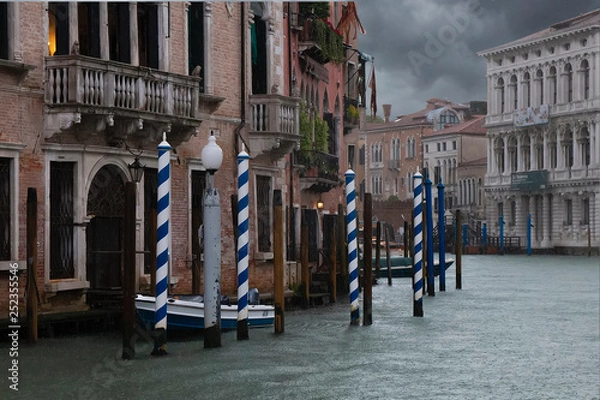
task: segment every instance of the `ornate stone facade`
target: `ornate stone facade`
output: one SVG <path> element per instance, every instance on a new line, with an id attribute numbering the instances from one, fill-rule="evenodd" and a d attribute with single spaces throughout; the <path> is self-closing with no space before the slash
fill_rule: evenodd
<path id="1" fill-rule="evenodd" d="M 559 23 L 544 30 L 513 42 L 479 53 L 487 60 L 488 110 L 486 121 L 488 145 L 487 172 L 485 180 L 486 214 L 491 235 L 498 235 L 500 214 L 505 222 L 504 236 L 520 236 L 522 246 L 526 245 L 528 213 L 532 222 L 531 244 L 533 248 L 577 249 L 598 248 L 600 244 L 600 9 Z"/>

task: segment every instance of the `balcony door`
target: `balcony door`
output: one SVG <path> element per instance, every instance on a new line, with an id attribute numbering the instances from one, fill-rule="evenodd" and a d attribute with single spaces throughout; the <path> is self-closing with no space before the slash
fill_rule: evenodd
<path id="1" fill-rule="evenodd" d="M 88 193 L 87 214 L 91 219 L 86 231 L 87 249 L 87 275 L 91 289 L 115 289 L 121 287 L 122 277 L 122 265 L 123 225 L 125 190 L 125 183 L 121 172 L 116 166 L 108 165 L 100 169 L 93 180 Z"/>

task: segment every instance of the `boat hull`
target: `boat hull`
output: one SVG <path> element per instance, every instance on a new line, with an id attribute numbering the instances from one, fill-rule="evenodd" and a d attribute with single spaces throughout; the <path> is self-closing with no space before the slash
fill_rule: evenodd
<path id="1" fill-rule="evenodd" d="M 204 304 L 197 301 L 182 300 L 170 298 L 167 302 L 167 329 L 204 329 Z M 274 307 L 269 305 L 248 305 L 248 327 L 268 327 L 273 325 L 274 321 Z M 155 297 L 151 296 L 146 296 L 138 294 L 135 301 L 137 314 L 140 320 L 147 328 L 151 329 L 155 323 Z M 221 305 L 221 330 L 228 330 L 236 329 L 238 316 L 237 306 L 233 305 Z"/>
<path id="2" fill-rule="evenodd" d="M 410 257 L 396 256 L 391 256 L 390 259 L 392 278 L 409 278 L 413 277 L 412 260 Z M 379 275 L 382 279 L 388 277 L 387 262 L 385 257 L 381 257 L 380 260 L 380 270 Z M 434 263 L 434 276 L 439 276 L 440 272 L 440 263 L 438 261 Z M 445 271 L 454 263 L 454 259 L 446 259 L 445 266 Z M 377 279 L 376 271 L 376 267 L 373 267 L 373 276 Z M 372 260 L 372 265 L 376 264 L 375 259 Z"/>

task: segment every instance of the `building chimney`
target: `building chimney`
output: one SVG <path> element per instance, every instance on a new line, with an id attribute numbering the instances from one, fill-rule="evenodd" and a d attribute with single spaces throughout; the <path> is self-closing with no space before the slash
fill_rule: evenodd
<path id="1" fill-rule="evenodd" d="M 386 123 L 388 123 L 390 118 L 391 110 L 391 104 L 383 104 L 382 107 L 383 107 L 384 115 L 384 119 Z"/>

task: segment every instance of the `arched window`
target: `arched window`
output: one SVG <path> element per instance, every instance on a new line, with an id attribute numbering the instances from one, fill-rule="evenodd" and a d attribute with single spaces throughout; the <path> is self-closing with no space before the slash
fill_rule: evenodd
<path id="1" fill-rule="evenodd" d="M 591 159 L 590 158 L 590 143 L 589 132 L 588 127 L 584 127 L 580 130 L 578 141 L 581 153 L 581 162 L 583 167 L 589 167 Z"/>
<path id="2" fill-rule="evenodd" d="M 537 105 L 543 105 L 544 103 L 544 94 L 543 75 L 543 71 L 539 68 L 536 73 L 536 77 L 535 81 L 538 95 L 538 98 Z"/>
<path id="3" fill-rule="evenodd" d="M 531 105 L 531 93 L 530 76 L 529 72 L 526 72 L 523 77 L 523 86 L 522 84 L 523 92 L 523 97 L 524 107 L 530 107 Z"/>
<path id="4" fill-rule="evenodd" d="M 521 151 L 521 157 L 523 161 L 523 169 L 526 171 L 530 170 L 531 165 L 530 161 L 530 147 L 531 145 L 529 136 L 525 136 L 522 138 Z"/>
<path id="5" fill-rule="evenodd" d="M 573 167 L 573 159 L 574 161 L 573 152 L 573 136 L 571 128 L 567 128 L 565 132 L 562 144 L 563 145 L 564 157 L 565 168 L 569 168 Z"/>
<path id="6" fill-rule="evenodd" d="M 509 160 L 510 167 L 510 171 L 515 173 L 518 169 L 518 159 L 517 144 L 517 140 L 515 136 L 509 138 L 508 144 L 508 148 L 510 161 Z"/>
<path id="7" fill-rule="evenodd" d="M 516 75 L 512 75 L 510 81 L 510 86 L 511 96 L 513 104 L 513 110 L 517 110 L 518 106 L 517 85 L 517 79 Z"/>
<path id="8" fill-rule="evenodd" d="M 551 104 L 557 104 L 557 82 L 556 69 L 553 65 L 550 69 L 548 78 L 550 95 Z"/>
<path id="9" fill-rule="evenodd" d="M 500 77 L 497 81 L 496 88 L 496 97 L 497 109 L 500 113 L 504 113 L 505 111 L 505 88 L 504 79 Z"/>
<path id="10" fill-rule="evenodd" d="M 496 162 L 498 167 L 498 171 L 501 173 L 505 173 L 505 149 L 504 142 L 505 141 L 500 138 L 496 140 L 496 145 L 494 146 L 496 155 Z"/>
<path id="11" fill-rule="evenodd" d="M 445 110 L 438 116 L 437 123 L 437 129 L 435 130 L 440 130 L 445 128 L 448 125 L 455 125 L 459 123 L 460 121 L 457 115 L 453 112 L 449 110 Z"/>
<path id="12" fill-rule="evenodd" d="M 581 71 L 583 79 L 583 99 L 586 100 L 590 98 L 590 71 L 589 64 L 587 60 L 583 60 L 581 63 Z"/>
<path id="13" fill-rule="evenodd" d="M 566 101 L 568 102 L 572 102 L 573 100 L 573 78 L 572 67 L 570 63 L 567 63 L 564 68 L 564 72 L 566 76 Z"/>

